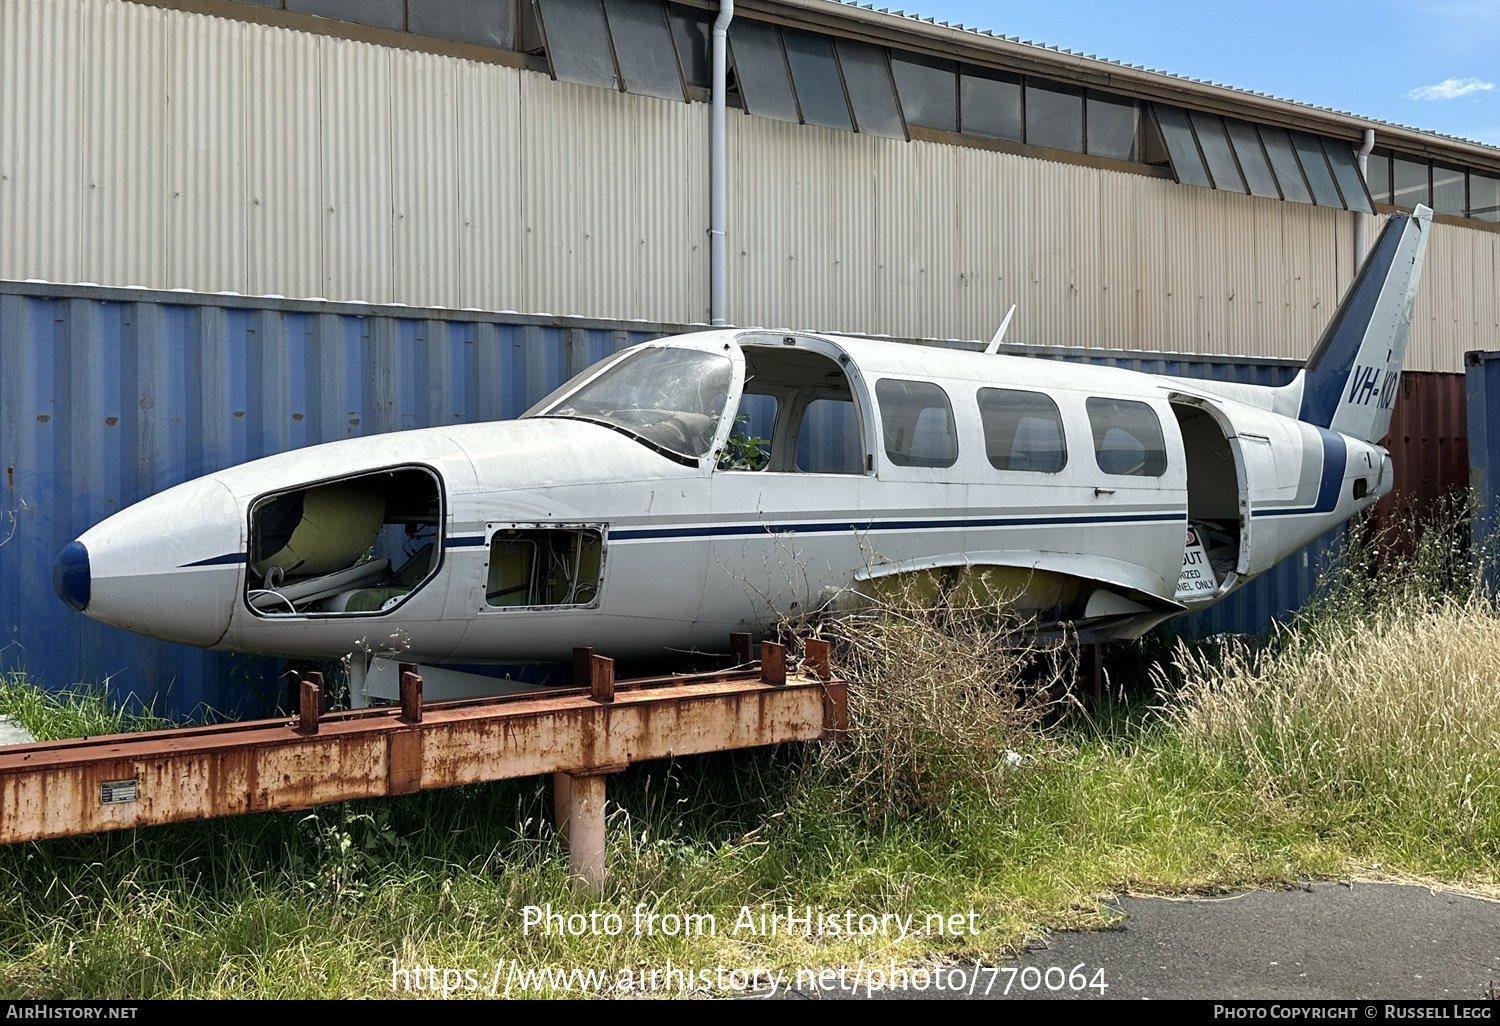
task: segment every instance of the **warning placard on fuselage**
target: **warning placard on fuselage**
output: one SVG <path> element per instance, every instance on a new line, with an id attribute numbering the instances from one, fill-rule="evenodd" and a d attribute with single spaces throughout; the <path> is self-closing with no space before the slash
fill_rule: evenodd
<path id="1" fill-rule="evenodd" d="M 1187 530 L 1184 557 L 1175 597 L 1180 601 L 1191 601 L 1208 597 L 1218 590 L 1218 581 L 1209 561 L 1206 549 L 1199 531 L 1191 524 Z"/>

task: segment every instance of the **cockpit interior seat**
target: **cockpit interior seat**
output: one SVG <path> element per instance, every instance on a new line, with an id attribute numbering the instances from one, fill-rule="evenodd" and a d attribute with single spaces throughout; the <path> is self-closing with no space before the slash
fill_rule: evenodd
<path id="1" fill-rule="evenodd" d="M 330 612 L 378 612 L 391 602 L 408 594 L 429 575 L 436 547 L 429 543 L 412 555 L 389 579 L 374 586 L 346 590 L 330 596 L 321 611 Z"/>

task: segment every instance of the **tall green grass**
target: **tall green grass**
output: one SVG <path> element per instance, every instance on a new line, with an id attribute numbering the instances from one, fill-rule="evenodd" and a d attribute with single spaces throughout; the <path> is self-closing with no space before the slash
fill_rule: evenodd
<path id="1" fill-rule="evenodd" d="M 1354 832 L 1402 836 L 1428 850 L 1450 847 L 1455 863 L 1475 866 L 1481 876 L 1492 876 L 1500 848 L 1500 611 L 1467 544 L 1467 503 L 1454 500 L 1418 530 L 1409 524 L 1400 538 L 1369 536 L 1357 528 L 1344 559 L 1331 570 L 1307 611 L 1263 648 L 1233 642 L 1214 652 L 1181 648 L 1174 661 L 1178 685 L 1162 687 L 1162 716 L 1185 748 L 1205 766 L 1228 767 L 1265 814 L 1309 816 Z"/>

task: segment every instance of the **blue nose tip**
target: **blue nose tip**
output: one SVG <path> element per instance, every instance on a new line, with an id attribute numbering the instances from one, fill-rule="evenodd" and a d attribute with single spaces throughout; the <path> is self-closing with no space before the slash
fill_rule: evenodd
<path id="1" fill-rule="evenodd" d="M 53 566 L 53 582 L 56 593 L 71 608 L 80 612 L 84 611 L 90 599 L 91 577 L 88 551 L 80 541 L 73 541 L 60 552 Z"/>

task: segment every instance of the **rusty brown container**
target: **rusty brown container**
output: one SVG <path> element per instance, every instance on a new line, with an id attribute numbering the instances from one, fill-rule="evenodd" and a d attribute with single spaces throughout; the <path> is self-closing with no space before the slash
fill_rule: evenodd
<path id="1" fill-rule="evenodd" d="M 1457 372 L 1405 372 L 1393 410 L 1390 434 L 1380 443 L 1390 451 L 1394 466 L 1394 491 L 1378 503 L 1372 520 L 1385 545 L 1397 552 L 1407 552 L 1414 536 L 1410 528 L 1433 515 L 1442 500 L 1467 487 L 1469 479 L 1468 435 L 1465 376 Z"/>

